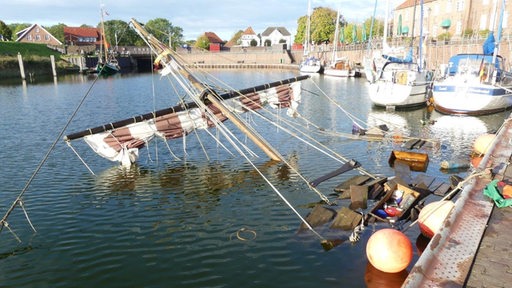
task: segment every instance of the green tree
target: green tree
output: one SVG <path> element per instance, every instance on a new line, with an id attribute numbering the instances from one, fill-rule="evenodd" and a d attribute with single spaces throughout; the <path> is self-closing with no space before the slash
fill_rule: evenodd
<path id="1" fill-rule="evenodd" d="M 17 38 L 17 33 L 21 31 L 26 28 L 30 27 L 32 25 L 28 23 L 13 23 L 8 25 L 12 32 L 12 40 L 16 40 Z"/>
<path id="2" fill-rule="evenodd" d="M 136 45 L 134 44 L 144 45 L 143 40 L 138 36 L 134 30 L 130 28 L 128 23 L 124 21 L 120 20 L 111 20 L 104 22 L 105 27 L 105 31 L 106 37 L 109 43 L 114 46 L 119 45 Z"/>
<path id="3" fill-rule="evenodd" d="M 330 8 L 318 7 L 313 9 L 311 16 L 310 31 L 310 38 L 311 42 L 316 44 L 326 42 L 332 42 L 334 37 L 334 33 L 336 28 L 336 21 L 337 11 Z M 297 21 L 298 26 L 297 29 L 297 33 L 294 39 L 294 43 L 304 43 L 306 38 L 307 22 L 307 15 L 300 17 Z M 340 26 L 345 25 L 344 17 L 340 14 Z"/>
<path id="4" fill-rule="evenodd" d="M 199 36 L 195 43 L 195 47 L 207 50 L 209 50 L 210 41 L 209 40 L 207 36 L 206 38 L 206 35 L 202 34 L 204 35 Z"/>
<path id="5" fill-rule="evenodd" d="M 166 44 L 171 43 L 172 48 L 177 48 L 175 47 L 180 46 L 184 43 L 183 38 L 183 29 L 177 26 L 173 26 L 171 22 L 166 19 L 162 18 L 157 18 L 148 21 L 145 25 L 145 28 L 151 33 L 158 39 L 162 42 Z"/>
<path id="6" fill-rule="evenodd" d="M 67 25 L 60 23 L 59 24 L 48 27 L 44 27 L 46 30 L 56 38 L 63 43 L 65 42 L 64 35 L 64 28 Z"/>
<path id="7" fill-rule="evenodd" d="M 374 38 L 383 36 L 384 24 L 383 20 L 379 19 L 375 19 L 373 24 L 373 28 L 371 32 L 371 37 Z M 370 33 L 370 28 L 372 24 L 372 16 L 364 21 L 364 24 L 366 28 L 366 31 L 368 39 L 369 39 Z"/>
<path id="8" fill-rule="evenodd" d="M 12 40 L 12 31 L 4 22 L 0 20 L 0 34 L 4 39 L 5 40 Z"/>

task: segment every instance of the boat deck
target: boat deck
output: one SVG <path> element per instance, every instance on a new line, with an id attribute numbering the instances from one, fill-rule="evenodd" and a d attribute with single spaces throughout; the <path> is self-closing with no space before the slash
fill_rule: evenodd
<path id="1" fill-rule="evenodd" d="M 512 119 L 509 115 L 487 153 L 481 162 L 477 172 L 463 189 L 454 209 L 445 221 L 445 225 L 432 239 L 404 282 L 403 287 L 507 287 L 512 281 L 512 207 L 500 208 L 496 207 L 493 201 L 483 194 L 483 189 L 493 180 L 512 179 Z"/>

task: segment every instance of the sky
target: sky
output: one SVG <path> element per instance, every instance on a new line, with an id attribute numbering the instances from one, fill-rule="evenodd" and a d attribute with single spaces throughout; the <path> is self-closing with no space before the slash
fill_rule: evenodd
<path id="1" fill-rule="evenodd" d="M 20 23 L 39 24 L 45 26 L 51 26 L 61 23 L 71 27 L 77 27 L 83 24 L 95 26 L 101 21 L 100 9 L 102 5 L 109 15 L 105 15 L 105 20 L 122 20 L 128 23 L 132 17 L 142 23 L 158 18 L 164 18 L 171 22 L 173 26 L 180 26 L 183 30 L 184 40 L 195 40 L 205 32 L 214 32 L 223 40 L 229 40 L 237 31 L 252 27 L 256 34 L 261 33 L 268 27 L 284 26 L 292 35 L 296 34 L 298 18 L 307 14 L 308 6 L 308 0 L 203 0 L 96 0 L 4 0 L 0 5 L 0 20 L 7 24 Z M 311 7 L 328 7 L 335 10 L 339 9 L 347 21 L 351 23 L 361 23 L 374 14 L 375 0 L 311 0 Z M 380 0 L 377 5 L 376 18 L 384 18 L 386 7 L 386 1 Z M 389 0 L 390 11 L 406 0 Z"/>

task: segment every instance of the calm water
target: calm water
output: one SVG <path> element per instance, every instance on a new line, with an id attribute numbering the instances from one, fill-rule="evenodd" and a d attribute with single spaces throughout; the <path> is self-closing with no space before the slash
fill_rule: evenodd
<path id="1" fill-rule="evenodd" d="M 344 243 L 329 251 L 323 251 L 318 238 L 309 232 L 297 233 L 300 221 L 250 165 L 239 156 L 231 156 L 210 140 L 198 141 L 209 138 L 204 131 L 186 138 L 186 155 L 182 139 L 169 142 L 171 149 L 182 160 L 175 160 L 161 141 L 141 151 L 141 159 L 137 169 L 125 172 L 112 163 L 95 155 L 82 141 L 73 141 L 73 146 L 97 175 L 92 175 L 61 139 L 25 194 L 24 204 L 38 233 L 33 234 L 19 208 L 9 216 L 9 224 L 21 239 L 21 244 L 5 228 L 0 235 L 0 286 L 7 287 L 362 287 L 384 277 L 369 266 L 365 254 L 366 242 L 375 227 L 368 227 L 357 244 Z M 166 81 L 150 74 L 139 74 L 100 79 L 92 86 L 94 78 L 83 76 L 66 76 L 55 82 L 16 83 L 0 85 L 0 164 L 0 214 L 4 214 L 59 134 L 84 95 L 89 96 L 65 132 L 69 133 L 176 104 L 172 89 Z M 366 170 L 375 174 L 390 176 L 394 173 L 387 163 L 391 151 L 400 147 L 390 141 L 362 141 L 349 139 L 343 135 L 352 131 L 352 120 L 318 93 L 317 85 L 355 117 L 372 124 L 392 123 L 402 134 L 437 140 L 435 148 L 428 150 L 430 162 L 427 173 L 445 180 L 451 175 L 440 172 L 439 163 L 443 160 L 467 160 L 474 140 L 480 134 L 498 129 L 508 112 L 484 117 L 460 117 L 444 116 L 425 108 L 404 112 L 390 112 L 372 108 L 367 92 L 368 86 L 364 79 L 338 79 L 316 76 L 305 82 L 300 114 L 322 127 L 311 135 L 345 157 L 359 161 Z M 256 118 L 247 118 L 309 181 L 339 167 L 338 163 Z M 261 157 L 252 159 L 255 165 L 304 217 L 310 210 L 309 205 L 320 200 L 295 173 L 281 164 L 270 163 L 264 155 L 254 148 Z M 293 71 L 211 71 L 237 89 L 295 76 Z M 358 173 L 350 172 L 320 184 L 318 190 L 329 196 L 335 186 Z M 240 241 L 235 235 L 243 227 L 256 233 L 241 233 L 248 241 Z M 414 245 L 419 232 L 416 227 L 407 231 Z M 208 152 L 209 161 L 201 149 L 202 144 Z M 422 124 L 422 120 L 430 120 L 433 124 Z M 413 263 L 419 255 L 416 250 Z M 322 130 L 338 132 L 328 134 Z"/>

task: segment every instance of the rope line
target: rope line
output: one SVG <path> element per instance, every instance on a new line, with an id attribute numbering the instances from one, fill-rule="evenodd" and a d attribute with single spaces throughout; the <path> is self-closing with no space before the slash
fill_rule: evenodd
<path id="1" fill-rule="evenodd" d="M 62 137 L 64 133 L 76 115 L 78 111 L 85 101 L 95 84 L 99 78 L 98 74 L 85 94 L 82 98 L 77 106 L 64 126 L 58 134 L 48 150 L 42 159 L 39 163 L 34 171 L 19 194 L 16 199 L 7 211 L 0 221 L 0 233 L 1 233 L 5 224 L 7 219 L 12 212 L 20 201 L 23 196 L 30 186 L 34 179 L 48 159 L 51 153 L 55 148 L 58 142 Z"/>

